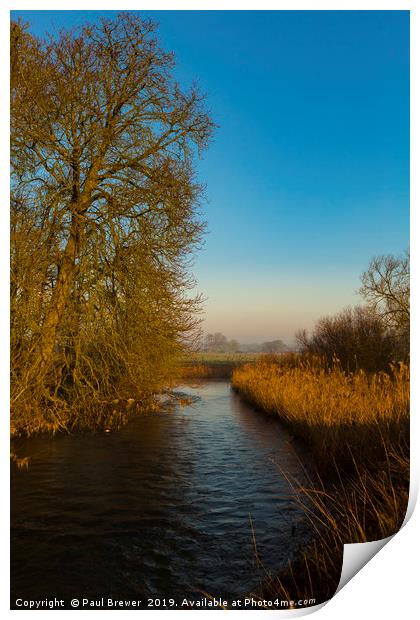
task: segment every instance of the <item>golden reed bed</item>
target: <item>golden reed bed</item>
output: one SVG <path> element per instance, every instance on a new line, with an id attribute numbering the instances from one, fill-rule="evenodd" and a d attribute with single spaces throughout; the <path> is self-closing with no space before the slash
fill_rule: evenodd
<path id="1" fill-rule="evenodd" d="M 297 497 L 307 515 L 307 521 L 313 532 L 312 542 L 301 549 L 301 553 L 280 576 L 268 576 L 259 593 L 263 597 L 314 598 L 319 602 L 333 596 L 341 575 L 343 544 L 381 539 L 397 532 L 404 519 L 408 500 L 409 478 L 409 367 L 401 363 L 391 368 L 389 373 L 366 374 L 362 371 L 347 374 L 337 366 L 328 370 L 319 359 L 296 358 L 292 364 L 266 360 L 235 369 L 232 379 L 233 386 L 247 401 L 269 414 L 277 415 L 295 436 L 305 441 L 313 457 L 315 470 L 301 487 Z"/>
<path id="2" fill-rule="evenodd" d="M 337 366 L 331 369 L 324 368 L 319 360 L 304 360 L 293 367 L 284 366 L 280 363 L 262 360 L 256 364 L 243 366 L 234 370 L 232 380 L 233 387 L 250 403 L 270 414 L 279 416 L 292 432 L 310 445 L 316 460 L 320 466 L 334 458 L 341 461 L 358 455 L 364 461 L 383 452 L 384 445 L 397 445 L 403 439 L 408 439 L 409 405 L 409 367 L 402 363 L 392 367 L 389 374 L 382 372 L 368 375 L 361 370 L 354 373 L 346 373 Z"/>

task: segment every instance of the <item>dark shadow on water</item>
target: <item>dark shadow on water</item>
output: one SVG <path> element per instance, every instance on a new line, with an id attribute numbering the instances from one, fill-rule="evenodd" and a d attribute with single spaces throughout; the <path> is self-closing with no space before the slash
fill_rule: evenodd
<path id="1" fill-rule="evenodd" d="M 12 467 L 12 505 L 11 558 L 12 604 L 17 597 L 39 599 L 53 596 L 70 600 L 74 597 L 104 597 L 145 599 L 149 596 L 201 599 L 203 590 L 215 596 L 237 597 L 251 589 L 267 571 L 277 572 L 283 568 L 307 535 L 301 510 L 293 500 L 293 492 L 280 470 L 297 479 L 303 477 L 301 459 L 295 444 L 277 421 L 254 411 L 235 395 L 226 381 L 212 381 L 195 387 L 182 386 L 179 390 L 200 398 L 185 407 L 177 406 L 173 410 L 134 418 L 118 433 L 31 438 L 16 446 L 19 455 L 30 456 L 29 470 Z M 257 566 L 253 535 L 263 567 Z"/>

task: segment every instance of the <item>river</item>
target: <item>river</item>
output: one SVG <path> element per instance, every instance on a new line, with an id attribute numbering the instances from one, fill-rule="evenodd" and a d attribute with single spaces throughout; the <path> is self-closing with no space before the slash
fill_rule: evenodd
<path id="1" fill-rule="evenodd" d="M 133 417 L 121 431 L 114 433 L 80 434 L 30 438 L 17 444 L 17 454 L 30 456 L 29 470 L 12 467 L 11 563 L 12 609 L 16 599 L 40 599 L 53 596 L 68 600 L 74 597 L 128 599 L 141 600 L 147 608 L 147 597 L 201 600 L 204 592 L 216 597 L 239 597 L 256 587 L 266 572 L 277 573 L 285 566 L 307 534 L 302 511 L 293 499 L 294 492 L 284 475 L 303 480 L 302 456 L 293 440 L 277 421 L 248 407 L 231 389 L 228 381 L 210 381 L 199 385 L 176 388 L 194 398 L 188 406 L 177 405 L 167 410 Z"/>

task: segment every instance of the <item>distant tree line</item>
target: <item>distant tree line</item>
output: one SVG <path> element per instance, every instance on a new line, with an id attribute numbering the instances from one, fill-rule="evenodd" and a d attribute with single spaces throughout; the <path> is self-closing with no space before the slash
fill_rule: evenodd
<path id="1" fill-rule="evenodd" d="M 240 346 L 239 342 L 233 339 L 228 340 L 226 336 L 219 332 L 207 334 L 204 339 L 202 345 L 202 350 L 208 352 L 217 352 L 221 353 L 226 352 L 236 352 L 240 350 Z"/>
<path id="2" fill-rule="evenodd" d="M 278 339 L 278 340 L 269 341 L 258 344 L 250 344 L 246 345 L 240 344 L 237 340 L 233 339 L 228 340 L 226 336 L 220 332 L 207 334 L 202 342 L 201 349 L 208 352 L 240 352 L 238 351 L 248 352 L 273 353 L 274 354 L 284 352 L 289 350 L 282 340 Z"/>
<path id="3" fill-rule="evenodd" d="M 287 351 L 289 349 L 282 340 L 278 339 L 273 341 L 263 342 L 261 346 L 261 351 L 265 353 L 273 353 L 271 354 L 281 353 Z"/>

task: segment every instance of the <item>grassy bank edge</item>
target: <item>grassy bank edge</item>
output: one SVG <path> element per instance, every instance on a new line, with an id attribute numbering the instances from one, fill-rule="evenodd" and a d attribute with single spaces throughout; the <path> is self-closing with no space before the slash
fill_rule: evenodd
<path id="1" fill-rule="evenodd" d="M 305 486 L 300 487 L 298 500 L 303 508 L 313 533 L 312 541 L 306 548 L 302 546 L 294 559 L 280 575 L 267 574 L 265 580 L 253 594 L 262 598 L 289 600 L 311 600 L 318 604 L 334 596 L 341 574 L 344 543 L 363 542 L 384 538 L 398 531 L 404 519 L 408 502 L 409 472 L 409 368 L 401 365 L 387 376 L 368 377 L 362 373 L 350 376 L 339 369 L 328 371 L 318 365 L 312 368 L 284 368 L 272 361 L 260 360 L 257 364 L 236 369 L 232 376 L 232 388 L 247 402 L 266 414 L 278 416 L 280 421 L 297 439 L 308 447 L 318 470 L 317 476 Z M 369 385 L 378 388 L 378 380 L 384 397 L 390 398 L 386 412 L 378 405 L 381 415 L 372 411 L 371 420 L 359 419 L 352 424 L 346 418 L 348 412 L 342 411 L 342 426 L 332 424 L 327 412 L 333 400 L 339 406 L 340 398 L 331 393 L 331 402 L 325 392 L 331 387 L 331 372 L 335 372 L 333 379 L 341 381 L 344 388 L 359 386 L 361 394 L 353 393 L 353 397 L 368 397 Z M 303 392 L 310 384 L 307 372 L 311 379 L 325 383 L 309 394 Z M 317 411 L 317 420 L 313 412 L 304 409 L 312 405 Z M 361 446 L 354 442 L 359 432 L 362 438 Z M 298 402 L 306 404 L 292 411 Z M 321 400 L 326 418 L 322 419 Z M 282 384 L 281 376 L 286 377 Z"/>

